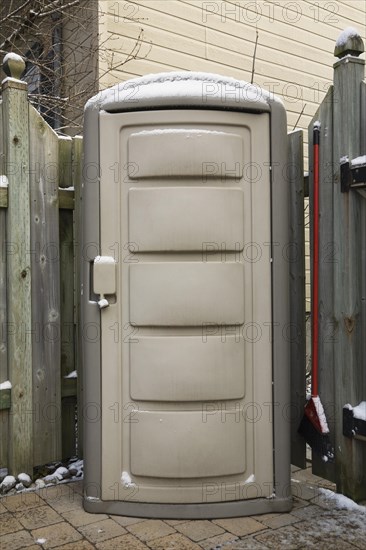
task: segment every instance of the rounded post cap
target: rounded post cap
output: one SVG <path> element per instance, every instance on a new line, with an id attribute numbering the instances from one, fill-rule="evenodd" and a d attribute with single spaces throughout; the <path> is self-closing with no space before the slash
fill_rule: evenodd
<path id="1" fill-rule="evenodd" d="M 3 71 L 7 76 L 15 79 L 20 80 L 23 73 L 24 73 L 26 65 L 24 59 L 19 55 L 15 53 L 9 53 L 4 56 L 3 62 Z"/>
<path id="2" fill-rule="evenodd" d="M 334 53 L 334 57 L 342 58 L 348 55 L 359 57 L 365 50 L 363 41 L 359 33 L 355 28 L 351 27 L 347 27 L 339 36 L 336 42 Z"/>

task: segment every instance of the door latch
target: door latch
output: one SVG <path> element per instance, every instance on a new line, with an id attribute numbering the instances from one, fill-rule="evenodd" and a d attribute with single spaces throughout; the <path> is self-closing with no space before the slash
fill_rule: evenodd
<path id="1" fill-rule="evenodd" d="M 95 294 L 99 295 L 100 298 L 98 302 L 100 309 L 108 307 L 109 303 L 105 296 L 110 295 L 116 295 L 116 263 L 114 258 L 109 256 L 96 256 L 94 260 L 93 273 L 93 289 Z"/>

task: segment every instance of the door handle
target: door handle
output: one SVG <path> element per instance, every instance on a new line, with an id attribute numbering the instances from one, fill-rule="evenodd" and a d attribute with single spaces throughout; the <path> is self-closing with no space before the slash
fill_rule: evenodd
<path id="1" fill-rule="evenodd" d="M 100 298 L 98 302 L 99 308 L 103 309 L 109 306 L 109 303 L 105 296 L 108 295 L 116 295 L 116 263 L 114 258 L 109 256 L 96 256 L 93 265 L 93 289 L 95 294 L 99 295 Z"/>

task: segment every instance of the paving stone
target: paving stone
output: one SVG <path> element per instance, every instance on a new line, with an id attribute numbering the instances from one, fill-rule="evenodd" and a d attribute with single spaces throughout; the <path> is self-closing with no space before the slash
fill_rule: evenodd
<path id="1" fill-rule="evenodd" d="M 340 537 L 342 538 L 342 539 L 350 542 L 353 546 L 353 548 L 356 548 L 360 550 L 365 550 L 365 546 L 366 546 L 365 542 L 366 538 L 366 534 L 365 532 L 357 534 L 353 533 L 348 534 L 350 535 Z"/>
<path id="2" fill-rule="evenodd" d="M 62 521 L 62 517 L 58 514 L 49 506 L 45 505 L 15 513 L 14 515 L 19 522 L 27 529 L 35 529 L 46 526 L 54 524 Z"/>
<path id="3" fill-rule="evenodd" d="M 44 501 L 34 492 L 29 492 L 25 493 L 22 493 L 11 496 L 7 496 L 1 500 L 3 505 L 11 512 L 17 512 L 27 510 L 44 504 Z"/>
<path id="4" fill-rule="evenodd" d="M 173 533 L 175 533 L 175 529 L 168 525 L 164 522 L 160 520 L 145 520 L 145 521 L 134 524 L 126 527 L 130 532 L 144 542 L 163 537 Z"/>
<path id="5" fill-rule="evenodd" d="M 204 540 L 199 543 L 201 547 L 205 550 L 212 550 L 218 548 L 225 547 L 232 548 L 227 543 L 232 543 L 238 540 L 237 536 L 230 533 L 224 533 Z"/>
<path id="6" fill-rule="evenodd" d="M 61 546 L 69 543 L 76 544 L 74 543 L 82 538 L 81 534 L 65 521 L 56 525 L 52 525 L 38 529 L 32 531 L 31 533 L 35 542 L 38 539 L 45 539 L 45 541 L 42 545 L 43 548 L 53 548 Z"/>
<path id="7" fill-rule="evenodd" d="M 165 537 L 159 538 L 149 542 L 149 547 L 153 550 L 200 550 L 202 548 L 188 538 L 181 534 L 176 533 Z"/>
<path id="8" fill-rule="evenodd" d="M 225 544 L 222 548 L 222 550 L 267 550 L 268 546 L 265 545 L 261 542 L 256 541 L 251 535 L 242 539 L 237 539 L 239 540 L 229 543 Z"/>
<path id="9" fill-rule="evenodd" d="M 89 542 L 85 540 L 80 540 L 57 547 L 57 550 L 94 550 L 96 547 Z M 38 550 L 40 550 L 40 548 L 38 545 Z"/>
<path id="10" fill-rule="evenodd" d="M 1 536 L 1 546 L 0 546 L 2 550 L 19 550 L 30 547 L 34 544 L 34 540 L 31 536 L 29 532 L 22 530 L 17 532 L 4 535 Z M 39 550 L 39 545 L 37 549 Z"/>
<path id="11" fill-rule="evenodd" d="M 331 511 L 325 511 L 319 515 L 298 523 L 294 524 L 295 528 L 308 533 L 312 536 L 321 539 L 329 534 L 335 537 L 340 537 L 353 545 L 353 540 L 366 540 L 366 514 L 358 512 L 354 510 L 333 510 Z M 364 548 L 366 547 L 364 542 Z"/>
<path id="12" fill-rule="evenodd" d="M 292 492 L 294 496 L 300 499 L 308 501 L 313 499 L 317 497 L 319 494 L 319 489 L 316 485 L 312 485 L 304 483 L 298 482 L 300 483 L 292 483 Z"/>
<path id="13" fill-rule="evenodd" d="M 166 523 L 172 526 L 177 525 L 183 523 L 187 523 L 187 519 L 181 520 L 174 519 L 172 520 L 164 520 L 165 522 Z"/>
<path id="14" fill-rule="evenodd" d="M 293 473 L 297 471 L 302 470 L 300 468 L 294 465 L 291 465 L 291 473 Z"/>
<path id="15" fill-rule="evenodd" d="M 312 517 L 321 515 L 324 511 L 319 507 L 315 505 L 308 505 L 308 506 L 292 510 L 291 514 L 301 519 L 307 519 Z"/>
<path id="16" fill-rule="evenodd" d="M 22 529 L 22 525 L 13 517 L 11 513 L 8 512 L 1 515 L 0 526 L 0 534 L 1 536 L 6 534 L 11 533 L 18 531 Z"/>
<path id="17" fill-rule="evenodd" d="M 0 505 L 0 514 L 5 513 L 3 512 L 7 512 L 7 508 L 5 508 L 5 507 L 1 502 Z M 3 502 L 6 499 L 2 499 Z"/>
<path id="18" fill-rule="evenodd" d="M 38 493 L 46 502 L 48 504 L 58 512 L 61 513 L 71 510 L 75 509 L 82 508 L 82 498 L 80 494 L 76 492 L 73 483 L 66 483 L 68 484 L 57 485 L 59 486 L 49 487 L 38 491 Z"/>
<path id="19" fill-rule="evenodd" d="M 296 497 L 293 497 L 293 507 L 291 513 L 296 509 L 302 508 L 308 506 L 309 506 L 309 502 Z"/>
<path id="20" fill-rule="evenodd" d="M 73 487 L 74 492 L 75 492 L 83 496 L 83 481 L 82 479 L 78 481 L 73 481 L 69 484 Z"/>
<path id="21" fill-rule="evenodd" d="M 77 527 L 85 525 L 102 520 L 108 519 L 108 516 L 104 514 L 93 514 L 86 512 L 83 508 L 79 508 L 63 513 L 62 516 L 63 518 L 74 526 Z"/>
<path id="22" fill-rule="evenodd" d="M 139 518 L 120 516 L 112 515 L 109 517 L 124 527 L 130 525 L 131 525 L 145 521 L 146 521 L 146 518 Z"/>
<path id="23" fill-rule="evenodd" d="M 249 517 L 244 517 L 240 518 L 232 518 L 216 520 L 213 521 L 227 531 L 234 534 L 238 536 L 244 536 L 267 528 L 265 525 Z"/>
<path id="24" fill-rule="evenodd" d="M 300 531 L 291 526 L 287 526 L 276 530 L 269 530 L 266 532 L 255 536 L 256 541 L 265 545 L 272 550 L 276 550 L 289 549 L 293 550 L 305 548 L 311 548 L 317 540 L 306 533 L 307 532 Z"/>
<path id="25" fill-rule="evenodd" d="M 193 520 L 185 523 L 179 524 L 175 526 L 176 529 L 191 539 L 196 542 L 218 535 L 223 533 L 225 531 L 223 529 L 214 523 L 207 520 Z"/>
<path id="26" fill-rule="evenodd" d="M 78 531 L 84 535 L 90 542 L 95 543 L 102 542 L 109 539 L 125 534 L 126 530 L 120 525 L 111 519 L 104 520 L 100 520 L 84 526 L 79 527 Z"/>
<path id="27" fill-rule="evenodd" d="M 127 534 L 119 537 L 114 538 L 104 542 L 99 543 L 95 546 L 99 550 L 145 550 L 149 548 L 146 545 L 131 534 Z"/>
<path id="28" fill-rule="evenodd" d="M 327 534 L 326 539 L 322 540 L 321 537 L 317 538 L 314 547 L 317 550 L 330 550 L 328 549 L 337 550 L 355 550 L 355 546 L 347 542 L 341 538 L 331 536 Z M 365 539 L 363 542 L 363 548 L 366 548 Z"/>
<path id="29" fill-rule="evenodd" d="M 262 519 L 261 521 L 270 528 L 272 529 L 276 529 L 284 526 L 293 524 L 300 521 L 301 520 L 297 517 L 291 514 L 277 514 L 276 516 L 269 518 Z"/>

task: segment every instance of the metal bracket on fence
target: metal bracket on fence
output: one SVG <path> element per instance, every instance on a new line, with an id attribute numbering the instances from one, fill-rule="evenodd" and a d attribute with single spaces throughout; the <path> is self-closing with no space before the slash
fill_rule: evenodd
<path id="1" fill-rule="evenodd" d="M 366 156 L 361 158 L 364 162 L 355 164 L 355 161 L 351 161 L 351 163 L 347 160 L 341 163 L 341 191 L 342 193 L 351 191 L 349 189 L 366 189 Z"/>
<path id="2" fill-rule="evenodd" d="M 354 411 L 352 407 L 346 405 L 343 409 L 343 434 L 345 437 L 358 439 L 366 442 L 366 419 L 358 418 L 354 415 Z"/>

